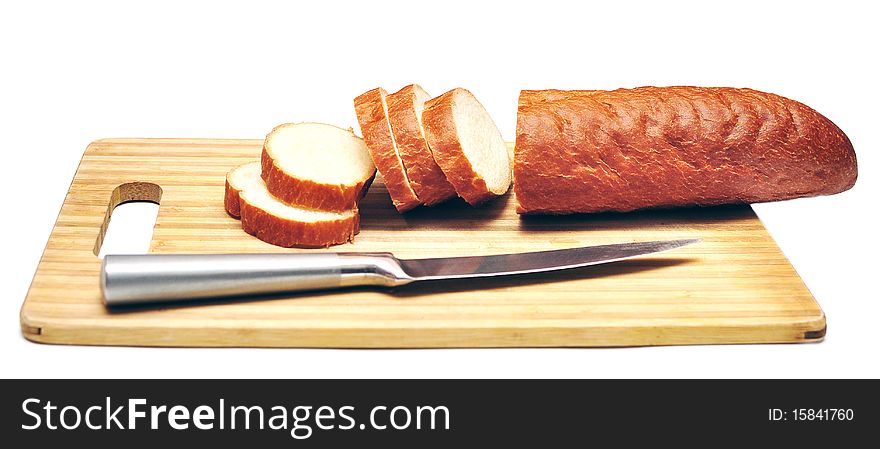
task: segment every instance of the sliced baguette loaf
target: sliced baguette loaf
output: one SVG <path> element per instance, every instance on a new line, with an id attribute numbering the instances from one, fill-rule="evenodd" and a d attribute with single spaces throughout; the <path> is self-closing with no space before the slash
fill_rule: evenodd
<path id="1" fill-rule="evenodd" d="M 456 192 L 437 163 L 427 142 L 422 124 L 422 114 L 425 103 L 432 97 L 416 83 L 405 87 L 387 97 L 389 120 L 400 157 L 404 165 L 410 185 L 422 204 L 430 206 L 456 196 Z"/>
<path id="2" fill-rule="evenodd" d="M 513 184 L 520 214 L 562 214 L 636 210 L 646 208 L 764 202 L 843 192 L 855 184 L 858 170 L 852 143 L 836 124 L 804 104 L 780 96 L 748 89 L 677 86 L 594 91 L 524 90 L 519 96 Z"/>
<path id="3" fill-rule="evenodd" d="M 405 168 L 397 148 L 388 118 L 388 108 L 386 100 L 387 92 L 381 88 L 375 88 L 355 98 L 354 104 L 359 124 L 370 155 L 374 163 L 382 177 L 394 205 L 399 212 L 405 212 L 419 205 L 420 201 L 410 184 Z"/>
<path id="4" fill-rule="evenodd" d="M 287 205 L 271 195 L 261 177 L 261 162 L 252 162 L 236 167 L 227 174 L 226 185 L 225 206 L 228 213 L 234 217 L 240 218 L 244 231 L 270 244 L 285 247 L 325 247 L 350 241 L 359 231 L 359 214 L 356 208 L 340 212 L 332 212 L 309 209 Z"/>
<path id="5" fill-rule="evenodd" d="M 432 151 L 435 160 L 457 192 L 464 200 L 473 205 L 503 194 L 509 189 L 511 181 L 511 169 L 509 152 L 499 130 L 483 106 L 468 90 L 456 88 L 426 103 L 422 118 L 426 139 Z"/>
<path id="6" fill-rule="evenodd" d="M 266 137 L 262 153 L 262 177 L 270 193 L 284 203 L 294 206 L 327 211 L 345 211 L 356 208 L 358 202 L 366 192 L 375 174 L 375 168 L 363 140 L 356 136 L 351 129 L 346 130 L 332 125 L 317 123 L 290 123 L 277 126 Z"/>

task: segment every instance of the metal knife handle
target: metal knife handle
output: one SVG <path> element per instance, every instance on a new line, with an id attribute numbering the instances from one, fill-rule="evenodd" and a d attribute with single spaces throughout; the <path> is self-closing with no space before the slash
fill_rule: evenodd
<path id="1" fill-rule="evenodd" d="M 105 303 L 109 307 L 125 305 L 183 301 L 206 298 L 264 294 L 329 289 L 361 285 L 367 285 L 391 287 L 412 282 L 412 278 L 406 274 L 395 257 L 389 253 L 311 253 L 307 254 L 229 254 L 213 255 L 191 254 L 157 255 L 106 255 L 102 266 L 101 285 Z"/>

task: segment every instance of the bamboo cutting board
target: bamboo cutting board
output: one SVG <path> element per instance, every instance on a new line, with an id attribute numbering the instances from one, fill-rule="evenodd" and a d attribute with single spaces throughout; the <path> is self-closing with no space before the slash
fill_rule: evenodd
<path id="1" fill-rule="evenodd" d="M 270 246 L 242 232 L 239 223 L 225 214 L 223 207 L 225 173 L 235 165 L 258 158 L 261 140 L 155 139 L 116 139 L 96 141 L 86 149 L 20 312 L 23 336 L 35 342 L 94 345 L 323 347 L 496 347 L 519 346 L 615 346 L 819 341 L 825 336 L 824 313 L 749 206 L 739 206 L 564 217 L 518 217 L 511 194 L 477 209 L 457 200 L 434 208 L 422 208 L 401 216 L 395 212 L 382 183 L 377 181 L 362 204 L 362 230 L 354 242 L 328 251 L 390 251 L 403 258 L 475 255 L 567 248 L 588 245 L 661 239 L 702 238 L 703 242 L 670 252 L 602 266 L 524 276 L 408 285 L 395 291 L 361 290 L 306 294 L 256 301 L 202 303 L 182 307 L 108 312 L 103 305 L 99 285 L 100 260 L 96 256 L 113 207 L 126 201 L 145 200 L 161 203 L 150 249 L 151 253 L 212 253 L 293 251 Z"/>

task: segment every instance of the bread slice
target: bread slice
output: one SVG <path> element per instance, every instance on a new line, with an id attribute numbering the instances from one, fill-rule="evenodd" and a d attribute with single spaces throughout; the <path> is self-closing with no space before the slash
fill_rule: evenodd
<path id="1" fill-rule="evenodd" d="M 426 139 L 432 151 L 435 160 L 457 192 L 464 200 L 473 205 L 503 194 L 509 189 L 511 181 L 511 166 L 509 152 L 499 130 L 481 103 L 468 90 L 456 88 L 426 103 L 422 118 Z"/>
<path id="2" fill-rule="evenodd" d="M 375 88 L 355 98 L 354 103 L 358 121 L 363 135 L 373 161 L 383 179 L 394 205 L 399 212 L 404 212 L 418 206 L 421 202 L 410 184 L 405 168 L 397 148 L 388 118 L 388 107 L 386 101 L 387 92 L 381 88 Z"/>
<path id="3" fill-rule="evenodd" d="M 227 173 L 226 184 L 225 206 L 228 213 L 234 217 L 240 218 L 244 231 L 270 244 L 285 247 L 325 247 L 350 241 L 359 231 L 359 214 L 356 208 L 340 212 L 330 212 L 291 206 L 281 202 L 270 194 L 261 176 L 262 167 L 260 162 L 252 162 L 237 167 Z"/>
<path id="4" fill-rule="evenodd" d="M 345 211 L 356 208 L 358 202 L 366 192 L 375 174 L 375 168 L 363 139 L 356 136 L 351 129 L 346 130 L 332 125 L 317 123 L 290 123 L 277 126 L 265 138 L 262 154 L 262 177 L 270 193 L 281 201 L 290 205 L 327 211 Z"/>
<path id="5" fill-rule="evenodd" d="M 389 120 L 400 157 L 404 165 L 409 182 L 422 204 L 430 206 L 456 196 L 456 191 L 434 159 L 431 149 L 426 140 L 422 122 L 422 114 L 425 103 L 432 97 L 416 83 L 405 87 L 387 97 Z"/>

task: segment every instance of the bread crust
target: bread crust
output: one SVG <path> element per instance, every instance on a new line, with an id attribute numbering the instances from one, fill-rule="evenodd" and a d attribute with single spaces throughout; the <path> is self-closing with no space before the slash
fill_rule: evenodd
<path id="1" fill-rule="evenodd" d="M 634 210 L 643 208 L 763 202 L 838 193 L 853 187 L 857 177 L 856 157 L 850 139 L 832 122 L 804 104 L 780 96 L 748 89 L 677 86 L 595 91 L 527 90 L 520 92 L 514 160 L 514 188 L 520 213 L 560 214 Z"/>
<path id="2" fill-rule="evenodd" d="M 224 204 L 226 212 L 231 216 L 238 219 L 241 215 L 240 208 L 240 199 L 239 201 L 240 190 L 232 186 L 229 180 L 229 174 L 227 174 L 227 179 L 225 183 L 225 189 Z"/>
<path id="3" fill-rule="evenodd" d="M 290 124 L 283 124 L 274 128 L 265 139 L 261 155 L 262 177 L 270 193 L 281 201 L 292 206 L 338 212 L 356 208 L 359 201 L 365 194 L 375 176 L 375 169 L 368 179 L 351 184 L 326 184 L 292 176 L 279 167 L 267 149 L 267 144 L 272 136 L 276 131 Z"/>
<path id="4" fill-rule="evenodd" d="M 490 191 L 484 179 L 476 173 L 471 163 L 466 157 L 459 140 L 454 120 L 454 98 L 456 91 L 465 89 L 456 88 L 426 102 L 422 117 L 422 121 L 427 141 L 432 151 L 435 160 L 458 195 L 471 205 L 479 204 L 498 195 Z"/>
<path id="5" fill-rule="evenodd" d="M 422 204 L 430 206 L 439 203 L 456 196 L 456 191 L 434 159 L 432 152 L 423 134 L 421 121 L 416 112 L 415 105 L 417 98 L 416 91 L 422 91 L 421 87 L 414 85 L 408 85 L 387 97 L 388 111 L 389 120 L 400 157 L 404 164 L 410 185 Z"/>
<path id="6" fill-rule="evenodd" d="M 330 221 L 310 222 L 303 222 L 287 219 L 273 215 L 241 198 L 240 202 L 241 222 L 243 230 L 263 241 L 277 246 L 310 248 L 323 247 L 350 242 L 359 231 L 359 213 L 356 211 L 348 217 Z"/>
<path id="7" fill-rule="evenodd" d="M 419 198 L 411 186 L 405 168 L 399 156 L 386 112 L 383 99 L 387 94 L 383 88 L 375 88 L 353 99 L 357 117 L 364 139 L 374 163 L 382 176 L 386 187 L 398 212 L 405 212 L 421 204 Z"/>

